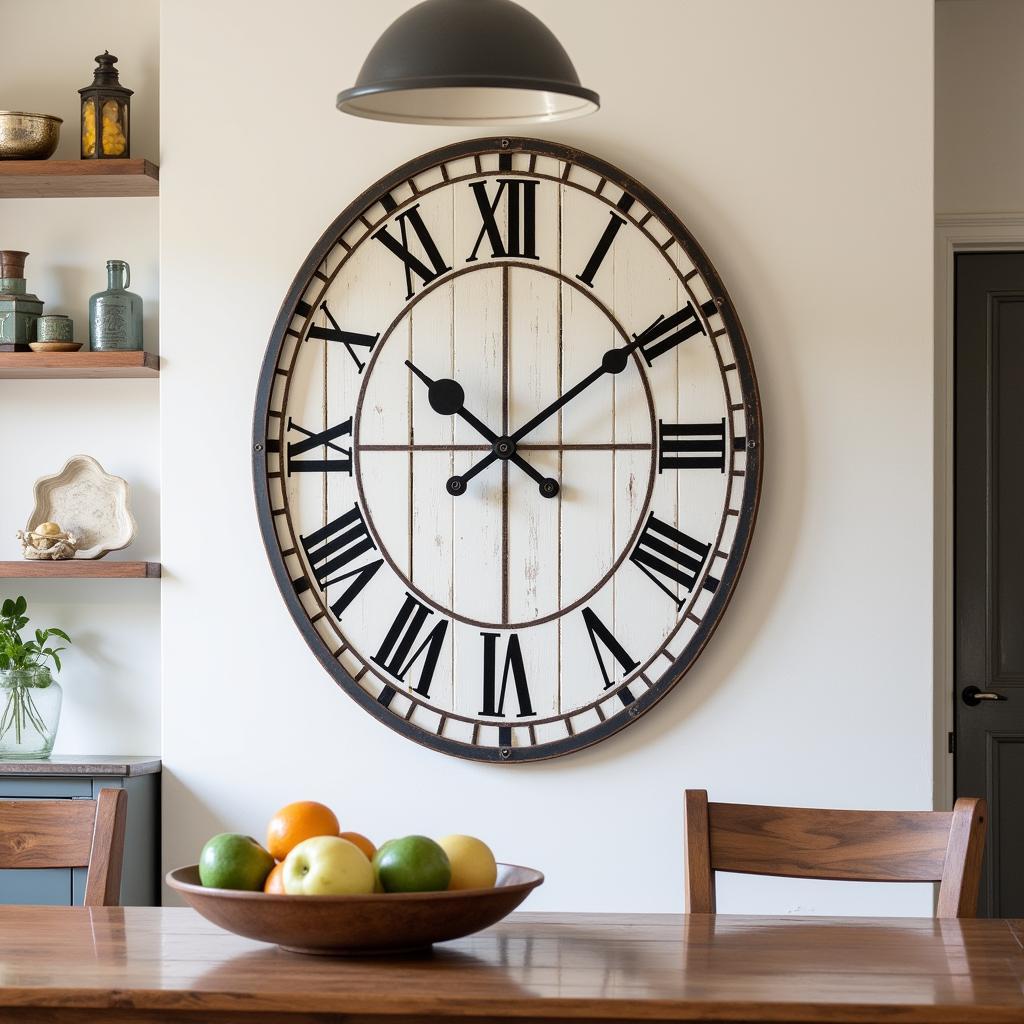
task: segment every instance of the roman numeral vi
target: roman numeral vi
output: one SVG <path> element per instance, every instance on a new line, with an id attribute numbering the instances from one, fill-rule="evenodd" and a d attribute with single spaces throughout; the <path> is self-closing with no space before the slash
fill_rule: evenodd
<path id="1" fill-rule="evenodd" d="M 497 682 L 497 647 L 499 633 L 480 633 L 484 640 L 483 696 L 481 716 L 504 717 L 504 710 L 510 675 L 514 686 L 518 708 L 517 717 L 527 717 L 535 714 L 532 706 L 518 634 L 511 634 L 508 639 L 499 689 Z"/>

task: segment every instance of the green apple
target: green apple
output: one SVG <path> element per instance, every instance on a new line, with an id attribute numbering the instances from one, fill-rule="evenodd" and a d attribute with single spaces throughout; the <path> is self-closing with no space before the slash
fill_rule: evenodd
<path id="1" fill-rule="evenodd" d="M 451 878 L 451 865 L 445 851 L 433 840 L 423 836 L 414 835 L 388 841 L 381 846 L 373 860 L 373 867 L 382 888 L 386 892 L 418 892 L 439 891 L 447 889 Z"/>
<path id="2" fill-rule="evenodd" d="M 370 862 L 362 851 L 352 843 L 337 836 L 320 836 L 307 839 L 295 846 L 284 860 L 282 872 L 285 892 L 290 895 L 352 895 L 372 893 L 374 889 L 374 872 Z"/>
<path id="3" fill-rule="evenodd" d="M 255 891 L 262 891 L 266 879 L 275 863 L 270 854 L 252 837 L 231 833 L 222 833 L 211 838 L 204 846 L 200 855 L 199 872 L 201 883 L 207 887 Z"/>

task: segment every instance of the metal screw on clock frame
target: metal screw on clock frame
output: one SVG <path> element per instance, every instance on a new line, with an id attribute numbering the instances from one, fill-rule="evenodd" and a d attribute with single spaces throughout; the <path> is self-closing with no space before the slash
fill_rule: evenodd
<path id="1" fill-rule="evenodd" d="M 504 747 L 500 749 L 500 755 L 503 759 L 507 759 L 511 757 L 511 752 L 510 748 Z"/>
<path id="2" fill-rule="evenodd" d="M 263 449 L 263 444 L 261 443 L 256 443 L 254 446 L 254 450 L 257 452 L 261 452 Z"/>

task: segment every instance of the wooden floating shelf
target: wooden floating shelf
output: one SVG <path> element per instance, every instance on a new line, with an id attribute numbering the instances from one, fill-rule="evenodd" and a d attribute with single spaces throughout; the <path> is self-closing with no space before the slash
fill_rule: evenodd
<path id="1" fill-rule="evenodd" d="M 22 559 L 24 560 L 0 562 L 0 579 L 151 579 L 161 577 L 161 566 L 160 562 L 70 559 L 54 561 Z"/>
<path id="2" fill-rule="evenodd" d="M 92 197 L 154 197 L 159 195 L 159 167 L 145 159 L 110 160 L 80 160 L 0 161 L 0 198 L 69 198 Z"/>
<path id="3" fill-rule="evenodd" d="M 67 353 L 0 353 L 0 379 L 101 379 L 156 378 L 159 374 L 159 357 L 153 353 L 143 352 L 101 352 L 80 351 Z"/>

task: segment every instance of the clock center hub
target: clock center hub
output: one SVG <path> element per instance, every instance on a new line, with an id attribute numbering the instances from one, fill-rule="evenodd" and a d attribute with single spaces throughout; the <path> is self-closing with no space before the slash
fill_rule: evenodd
<path id="1" fill-rule="evenodd" d="M 517 452 L 517 447 L 515 441 L 510 437 L 504 436 L 499 438 L 494 443 L 493 450 L 496 456 L 502 460 L 507 460 L 513 457 Z"/>

